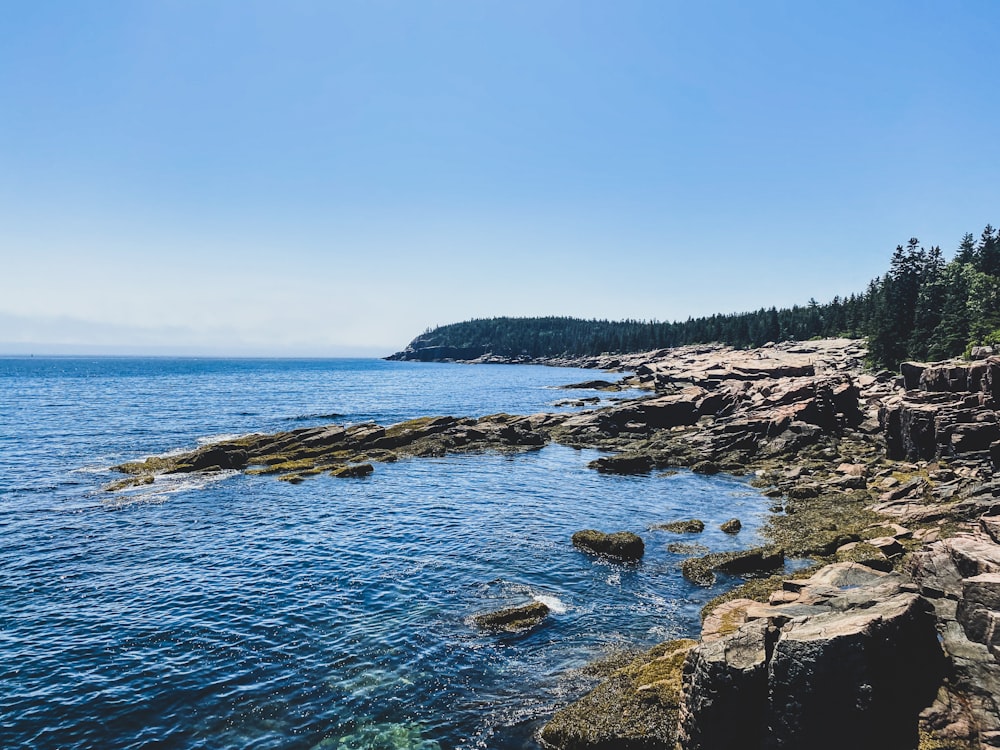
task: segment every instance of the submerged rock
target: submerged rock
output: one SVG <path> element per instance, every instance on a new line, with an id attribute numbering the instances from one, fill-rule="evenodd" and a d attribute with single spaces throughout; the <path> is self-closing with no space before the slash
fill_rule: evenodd
<path id="1" fill-rule="evenodd" d="M 631 532 L 617 532 L 608 534 L 597 530 L 590 529 L 573 533 L 572 542 L 574 546 L 585 551 L 612 558 L 628 561 L 635 561 L 641 559 L 644 553 L 644 544 L 642 538 Z"/>
<path id="2" fill-rule="evenodd" d="M 708 547 L 702 544 L 683 542 L 675 542 L 667 545 L 666 548 L 671 553 L 691 556 L 700 555 L 704 555 L 710 551 Z"/>
<path id="3" fill-rule="evenodd" d="M 550 611 L 549 607 L 541 602 L 534 601 L 524 605 L 516 606 L 474 616 L 473 621 L 478 629 L 509 632 L 521 632 L 537 626 L 547 617 Z"/>

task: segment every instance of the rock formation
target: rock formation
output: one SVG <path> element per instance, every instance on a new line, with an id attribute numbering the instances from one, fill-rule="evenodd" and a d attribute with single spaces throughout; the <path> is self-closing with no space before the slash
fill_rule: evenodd
<path id="1" fill-rule="evenodd" d="M 936 749 L 1000 747 L 1000 482 L 992 475 L 1000 460 L 1000 358 L 990 351 L 974 362 L 904 363 L 899 374 L 863 372 L 864 345 L 842 339 L 769 345 L 750 352 L 712 345 L 559 363 L 629 371 L 614 387 L 646 389 L 644 396 L 594 404 L 581 400 L 581 411 L 523 416 L 421 418 L 396 425 L 336 425 L 242 438 L 117 467 L 130 476 L 107 487 L 118 492 L 167 472 L 242 471 L 276 476 L 293 483 L 326 473 L 358 477 L 380 462 L 474 451 L 522 452 L 553 442 L 607 452 L 590 466 L 601 473 L 630 474 L 684 466 L 704 475 L 720 471 L 746 475 L 774 504 L 764 531 L 767 547 L 724 554 L 675 542 L 670 549 L 690 556 L 681 566 L 688 579 L 708 585 L 722 572 L 740 585 L 707 605 L 701 643 L 663 644 L 610 675 L 582 699 L 561 709 L 541 732 L 542 741 L 557 748 L 739 748 L 916 748 Z M 590 552 L 632 561 L 642 557 L 643 540 L 634 534 L 576 533 L 573 544 Z M 799 579 L 781 574 L 784 557 L 812 557 L 817 567 Z M 448 351 L 449 358 L 484 357 L 482 352 Z"/>

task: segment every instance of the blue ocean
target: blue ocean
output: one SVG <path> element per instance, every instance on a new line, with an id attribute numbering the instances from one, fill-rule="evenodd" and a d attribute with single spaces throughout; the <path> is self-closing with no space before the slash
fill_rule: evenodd
<path id="1" fill-rule="evenodd" d="M 589 688 L 580 666 L 611 653 L 697 633 L 699 607 L 727 584 L 701 589 L 682 580 L 670 541 L 696 541 L 718 551 L 753 544 L 768 503 L 742 479 L 666 472 L 642 476 L 606 476 L 586 468 L 598 452 L 553 446 L 522 455 L 467 455 L 379 464 L 370 478 L 349 480 L 318 476 L 298 485 L 233 472 L 165 480 L 127 492 L 105 493 L 114 463 L 192 447 L 231 435 L 337 423 L 394 422 L 426 415 L 470 416 L 573 410 L 553 402 L 595 392 L 554 390 L 554 386 L 593 379 L 595 372 L 534 366 L 426 364 L 372 360 L 250 360 L 80 357 L 0 359 L 0 748 L 238 748 L 367 749 L 538 748 L 533 737 L 548 715 Z M 597 560 L 572 549 L 570 535 L 582 528 L 636 531 L 647 542 L 646 558 L 635 567 Z M 548 603 L 553 613 L 542 627 L 518 636 L 480 633 L 470 625 L 471 615 L 534 599 Z M 691 517 L 706 521 L 705 534 L 686 537 L 646 530 L 650 524 Z M 735 515 L 745 524 L 738 538 L 719 532 L 717 524 Z"/>

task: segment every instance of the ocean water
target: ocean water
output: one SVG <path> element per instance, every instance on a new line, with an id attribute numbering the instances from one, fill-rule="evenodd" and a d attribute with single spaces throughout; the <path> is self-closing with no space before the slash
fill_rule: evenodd
<path id="1" fill-rule="evenodd" d="M 520 456 L 471 455 L 380 464 L 368 479 L 346 480 L 320 476 L 297 485 L 229 472 L 203 477 L 182 477 L 123 493 L 103 492 L 113 463 L 191 447 L 231 434 L 373 420 L 385 424 L 425 415 L 469 416 L 554 410 L 553 401 L 591 393 L 555 390 L 552 386 L 595 378 L 595 372 L 528 366 L 473 366 L 353 360 L 231 360 L 111 358 L 0 358 L 0 748 L 421 748 L 536 748 L 534 734 L 548 715 L 589 687 L 578 668 L 611 652 L 696 633 L 699 607 L 727 583 L 706 590 L 689 585 L 679 575 L 680 556 L 665 550 L 669 541 L 696 541 L 716 550 L 752 545 L 767 503 L 741 479 L 679 473 L 632 477 L 604 476 L 585 467 L 598 453 L 553 446 Z M 593 559 L 571 548 L 571 533 L 590 527 L 640 532 L 648 548 L 641 565 L 622 565 Z M 546 602 L 554 611 L 542 628 L 517 636 L 479 633 L 469 623 L 473 614 L 534 599 Z M 646 530 L 647 525 L 694 516 L 707 521 L 706 533 L 684 537 Z M 716 526 L 733 515 L 745 522 L 739 537 L 726 536 Z"/>

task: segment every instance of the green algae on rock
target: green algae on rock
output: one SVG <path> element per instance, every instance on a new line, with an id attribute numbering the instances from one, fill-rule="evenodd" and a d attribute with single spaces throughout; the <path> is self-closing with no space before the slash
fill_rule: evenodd
<path id="1" fill-rule="evenodd" d="M 699 519 L 691 519 L 687 520 L 680 520 L 662 524 L 656 524 L 649 526 L 650 530 L 661 531 L 666 531 L 674 533 L 700 533 L 704 531 L 705 527 L 704 522 Z"/>
<path id="2" fill-rule="evenodd" d="M 720 528 L 724 533 L 731 534 L 737 534 L 742 528 L 742 522 L 737 518 L 732 518 L 721 524 Z"/>
<path id="3" fill-rule="evenodd" d="M 373 464 L 365 462 L 365 463 L 345 465 L 337 467 L 330 471 L 330 475 L 339 478 L 359 478 L 367 476 L 373 473 L 374 469 Z"/>
<path id="4" fill-rule="evenodd" d="M 774 570 L 784 566 L 784 553 L 779 547 L 769 546 L 729 552 L 711 553 L 702 557 L 690 558 L 681 562 L 681 571 L 685 578 L 696 584 L 707 586 L 715 582 L 715 571 L 733 574 L 743 574 Z"/>
<path id="5" fill-rule="evenodd" d="M 589 529 L 573 533 L 572 545 L 584 551 L 615 559 L 626 561 L 637 561 L 644 555 L 645 549 L 643 541 L 639 536 L 631 532 L 624 532 L 606 533 L 596 530 Z"/>
<path id="6" fill-rule="evenodd" d="M 513 633 L 528 630 L 535 627 L 543 622 L 550 612 L 550 608 L 542 602 L 534 601 L 527 604 L 507 608 L 474 616 L 472 621 L 478 629 L 500 631 Z"/>
<path id="7" fill-rule="evenodd" d="M 426 417 L 403 422 L 384 428 L 371 422 L 349 426 L 333 425 L 268 434 L 254 434 L 206 446 L 184 453 L 149 458 L 116 466 L 115 470 L 135 476 L 152 477 L 158 474 L 242 470 L 249 474 L 277 474 L 284 481 L 295 483 L 297 479 L 329 472 L 336 476 L 361 476 L 367 471 L 358 467 L 377 462 L 391 462 L 403 457 L 440 456 L 451 454 L 490 451 L 513 453 L 536 450 L 549 442 L 548 434 L 541 428 L 548 422 L 559 418 L 553 415 L 526 417 L 496 414 L 480 418 Z"/>
<path id="8" fill-rule="evenodd" d="M 653 750 L 657 748 L 673 748 L 676 736 L 683 664 L 689 650 L 697 644 L 691 640 L 677 640 L 660 644 L 627 665 L 612 672 L 606 679 L 577 701 L 557 712 L 541 731 L 540 738 L 547 746 L 564 750 L 609 750 L 613 748 L 632 750 Z"/>

